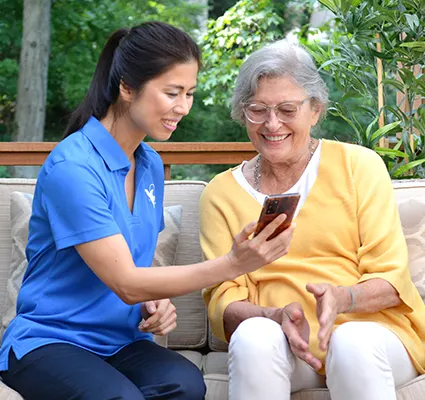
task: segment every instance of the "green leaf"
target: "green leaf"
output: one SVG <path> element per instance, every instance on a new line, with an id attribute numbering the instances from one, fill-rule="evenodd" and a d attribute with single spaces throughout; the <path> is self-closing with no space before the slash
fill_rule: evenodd
<path id="1" fill-rule="evenodd" d="M 327 61 L 320 66 L 318 70 L 320 71 L 321 70 L 325 68 L 330 65 L 342 62 L 346 62 L 347 60 L 345 58 L 341 57 L 338 57 L 331 59 Z"/>
<path id="2" fill-rule="evenodd" d="M 415 42 L 409 42 L 403 43 L 399 46 L 416 49 L 420 51 L 425 51 L 425 41 L 417 41 Z"/>
<path id="3" fill-rule="evenodd" d="M 373 120 L 368 126 L 366 130 L 366 137 L 369 138 L 371 130 L 373 126 L 374 125 L 375 125 L 379 118 L 379 115 L 375 117 Z"/>
<path id="4" fill-rule="evenodd" d="M 377 147 L 374 149 L 378 154 L 383 155 L 387 155 L 393 157 L 407 158 L 408 156 L 407 154 L 401 151 L 394 149 Z"/>
<path id="5" fill-rule="evenodd" d="M 425 159 L 419 159 L 421 160 L 416 160 L 403 165 L 397 169 L 394 173 L 395 178 L 396 177 L 400 177 L 405 173 L 411 169 L 413 169 L 418 166 L 424 163 L 425 163 Z"/>
<path id="6" fill-rule="evenodd" d="M 412 31 L 414 31 L 416 27 L 420 26 L 419 25 L 419 19 L 417 15 L 415 14 L 405 14 L 406 19 L 409 26 Z"/>
<path id="7" fill-rule="evenodd" d="M 401 121 L 395 121 L 395 122 L 388 124 L 379 129 L 372 134 L 371 140 L 373 141 L 378 140 L 385 135 L 400 125 Z"/>
<path id="8" fill-rule="evenodd" d="M 330 10 L 335 14 L 339 13 L 338 12 L 338 8 L 336 2 L 333 0 L 319 0 L 320 3 Z"/>

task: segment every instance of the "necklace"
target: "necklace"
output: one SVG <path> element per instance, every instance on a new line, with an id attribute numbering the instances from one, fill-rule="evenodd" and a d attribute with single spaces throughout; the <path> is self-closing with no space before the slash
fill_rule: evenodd
<path id="1" fill-rule="evenodd" d="M 257 192 L 261 192 L 260 188 L 261 170 L 261 155 L 260 153 L 257 157 L 254 168 L 254 188 Z M 307 163 L 308 164 L 312 158 L 314 154 L 315 150 L 315 143 L 313 138 L 310 139 L 309 151 L 309 155 Z"/>

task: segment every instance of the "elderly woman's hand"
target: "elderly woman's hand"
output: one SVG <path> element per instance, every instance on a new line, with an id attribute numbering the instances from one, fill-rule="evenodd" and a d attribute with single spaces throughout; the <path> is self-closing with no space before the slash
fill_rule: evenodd
<path id="1" fill-rule="evenodd" d="M 308 292 L 312 293 L 316 300 L 316 313 L 320 327 L 318 334 L 319 346 L 322 351 L 327 351 L 328 346 L 334 325 L 335 320 L 337 316 L 341 311 L 341 288 L 336 287 L 326 283 L 322 283 L 318 284 L 307 284 L 306 288 Z"/>
<path id="2" fill-rule="evenodd" d="M 276 309 L 275 314 L 273 319 L 278 321 L 281 325 L 282 329 L 286 336 L 292 352 L 299 358 L 303 360 L 315 370 L 319 370 L 322 366 L 321 361 L 314 357 L 312 353 L 309 350 L 309 341 L 310 329 L 309 324 L 304 314 L 302 307 L 299 303 L 292 303 L 282 308 Z"/>

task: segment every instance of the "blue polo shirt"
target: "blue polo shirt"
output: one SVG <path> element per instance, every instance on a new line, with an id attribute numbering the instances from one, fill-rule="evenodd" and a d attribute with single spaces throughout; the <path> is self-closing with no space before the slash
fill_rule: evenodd
<path id="1" fill-rule="evenodd" d="M 58 144 L 49 156 L 40 171 L 35 190 L 32 215 L 29 226 L 29 239 L 26 252 L 29 263 L 17 301 L 17 315 L 5 332 L 0 353 L 0 370 L 8 370 L 8 355 L 11 347 L 19 359 L 32 350 L 51 343 L 70 343 L 103 356 L 110 356 L 132 342 L 144 339 L 152 340 L 152 335 L 139 332 L 137 326 L 141 319 L 140 305 L 127 305 L 95 275 L 75 250 L 76 245 L 116 234 L 122 234 L 130 249 L 135 265 L 139 267 L 149 267 L 152 262 L 159 232 L 163 229 L 163 197 L 164 183 L 163 164 L 158 154 L 143 142 L 136 150 L 135 193 L 133 212 L 128 208 L 125 192 L 125 179 L 130 167 L 130 161 L 116 141 L 97 119 L 92 117 L 82 129 L 74 133 Z"/>

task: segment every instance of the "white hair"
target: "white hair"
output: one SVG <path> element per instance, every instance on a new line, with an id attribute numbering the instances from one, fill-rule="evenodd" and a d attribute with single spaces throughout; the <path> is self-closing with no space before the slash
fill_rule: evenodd
<path id="1" fill-rule="evenodd" d="M 325 117 L 328 101 L 328 89 L 325 83 L 321 77 L 311 56 L 304 47 L 290 41 L 283 39 L 266 46 L 252 53 L 242 65 L 237 79 L 231 103 L 232 107 L 231 115 L 233 119 L 243 124 L 245 120 L 243 113 L 243 104 L 249 100 L 256 92 L 259 80 L 264 77 L 280 77 L 289 76 L 306 92 L 307 96 L 321 106 L 321 117 Z"/>

